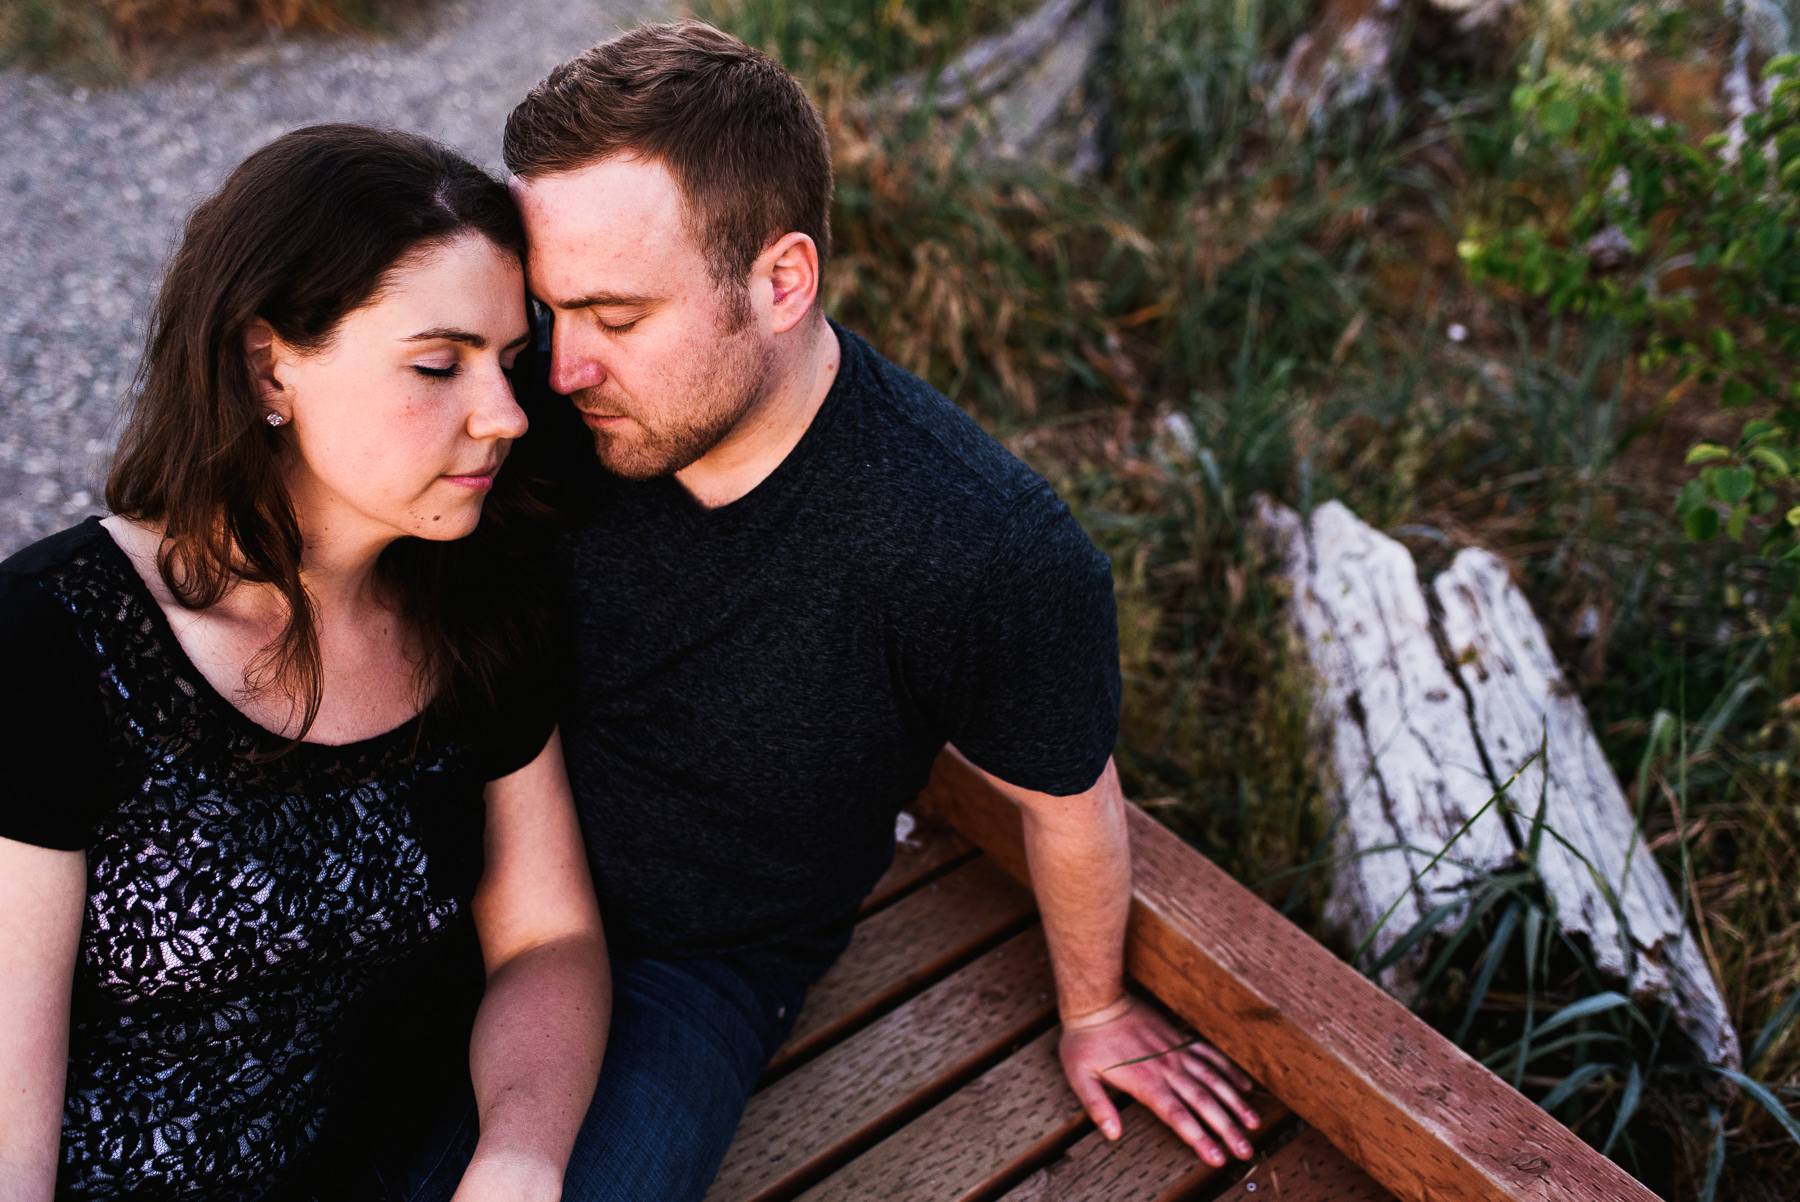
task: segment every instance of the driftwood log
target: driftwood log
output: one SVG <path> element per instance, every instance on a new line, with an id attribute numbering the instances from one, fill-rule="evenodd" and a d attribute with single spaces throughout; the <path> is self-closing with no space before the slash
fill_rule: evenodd
<path id="1" fill-rule="evenodd" d="M 978 158 L 1007 160 L 1028 159 L 1058 167 L 1077 178 L 1097 172 L 1103 165 L 1106 121 L 1106 88 L 1094 86 L 1118 35 L 1117 0 L 1048 0 L 1007 28 L 973 43 L 934 78 L 909 77 L 896 84 L 886 103 L 899 111 L 929 104 L 946 124 L 945 137 L 959 137 L 965 129 L 972 135 L 972 153 Z"/>
<path id="2" fill-rule="evenodd" d="M 1483 549 L 1465 549 L 1426 592 L 1408 551 L 1335 502 L 1318 507 L 1308 524 L 1292 511 L 1264 501 L 1258 519 L 1294 587 L 1290 616 L 1318 680 L 1314 714 L 1335 778 L 1331 788 L 1342 817 L 1327 919 L 1356 941 L 1381 924 L 1370 945 L 1380 953 L 1481 875 L 1517 867 L 1530 823 L 1541 805 L 1546 829 L 1535 863 L 1563 933 L 1589 947 L 1596 965 L 1637 999 L 1661 1001 L 1709 1063 L 1737 1068 L 1739 1043 L 1715 979 L 1649 850 L 1578 699 L 1554 661 L 1547 638 L 1502 560 Z M 1404 999 L 1424 956 L 1423 946 L 1388 969 L 1381 983 Z M 1452 911 L 1440 929 L 1451 930 L 1461 917 Z M 1488 804 L 1504 788 L 1509 805 Z"/>

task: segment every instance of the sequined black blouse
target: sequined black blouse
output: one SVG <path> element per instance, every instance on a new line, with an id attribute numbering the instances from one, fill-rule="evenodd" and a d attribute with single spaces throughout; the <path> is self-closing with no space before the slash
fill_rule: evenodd
<path id="1" fill-rule="evenodd" d="M 482 862 L 483 784 L 527 764 L 545 744 L 554 718 L 543 696 L 524 696 L 491 721 L 448 732 L 418 718 L 384 735 L 342 747 L 306 743 L 278 759 L 259 756 L 283 745 L 215 692 L 187 658 L 129 560 L 94 518 L 0 563 L 0 652 L 10 679 L 0 691 L 0 729 L 14 781 L 0 798 L 0 835 L 43 846 L 87 851 L 88 895 L 75 976 L 58 1197 L 257 1199 L 293 1173 L 329 1121 L 349 1039 L 397 969 L 463 928 Z"/>

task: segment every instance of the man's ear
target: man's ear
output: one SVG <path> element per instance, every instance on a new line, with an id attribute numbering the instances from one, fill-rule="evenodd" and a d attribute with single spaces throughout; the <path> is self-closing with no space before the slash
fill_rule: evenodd
<path id="1" fill-rule="evenodd" d="M 820 266 L 817 248 L 810 236 L 799 232 L 791 232 L 778 239 L 763 251 L 752 271 L 752 279 L 759 279 L 766 275 L 769 281 L 774 333 L 784 333 L 800 324 L 817 302 L 820 288 Z"/>
<path id="2" fill-rule="evenodd" d="M 244 334 L 244 350 L 252 378 L 267 410 L 272 413 L 279 413 L 284 419 L 291 416 L 286 410 L 287 401 L 276 373 L 279 340 L 271 325 L 261 317 L 253 317 L 247 325 Z"/>

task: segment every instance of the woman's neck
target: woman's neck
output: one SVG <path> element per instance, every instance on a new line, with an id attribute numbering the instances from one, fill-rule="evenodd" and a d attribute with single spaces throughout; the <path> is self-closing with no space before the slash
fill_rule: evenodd
<path id="1" fill-rule="evenodd" d="M 399 726 L 417 712 L 415 649 L 404 624 L 382 601 L 375 567 L 386 542 L 353 544 L 317 538 L 308 542 L 299 577 L 311 602 L 323 678 L 320 710 L 305 738 L 310 742 L 339 744 L 359 741 Z M 305 706 L 288 689 L 259 686 L 255 679 L 287 631 L 290 611 L 286 596 L 277 585 L 239 580 L 215 603 L 198 610 L 186 607 L 163 579 L 158 561 L 165 534 L 158 523 L 128 521 L 115 515 L 102 523 L 126 553 L 166 617 L 182 650 L 214 689 L 258 725 L 290 737 L 299 734 Z"/>

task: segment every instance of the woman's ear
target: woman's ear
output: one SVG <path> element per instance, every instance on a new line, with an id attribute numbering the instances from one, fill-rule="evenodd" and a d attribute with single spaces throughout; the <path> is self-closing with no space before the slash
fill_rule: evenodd
<path id="1" fill-rule="evenodd" d="M 284 420 L 289 416 L 285 407 L 287 398 L 283 394 L 282 386 L 276 375 L 278 339 L 272 326 L 261 317 L 253 317 L 247 325 L 244 334 L 244 350 L 253 380 L 268 412 L 279 414 Z"/>

